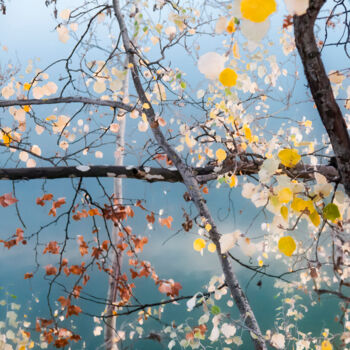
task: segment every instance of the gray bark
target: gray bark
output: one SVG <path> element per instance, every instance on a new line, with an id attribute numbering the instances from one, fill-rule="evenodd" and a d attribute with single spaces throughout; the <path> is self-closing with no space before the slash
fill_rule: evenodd
<path id="1" fill-rule="evenodd" d="M 296 45 L 303 64 L 305 74 L 315 103 L 324 126 L 329 136 L 337 162 L 339 172 L 347 195 L 350 196 L 350 139 L 346 124 L 341 111 L 334 97 L 330 82 L 321 58 L 314 33 L 314 27 L 315 21 L 322 7 L 326 2 L 326 0 L 310 0 L 309 8 L 306 14 L 299 16 L 294 16 L 294 29 Z"/>

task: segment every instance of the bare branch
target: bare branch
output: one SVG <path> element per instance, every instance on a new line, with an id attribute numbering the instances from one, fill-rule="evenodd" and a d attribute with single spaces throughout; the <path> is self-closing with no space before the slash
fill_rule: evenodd
<path id="1" fill-rule="evenodd" d="M 8 100 L 0 100 L 0 107 L 20 106 L 29 105 L 47 105 L 51 104 L 72 103 L 81 103 L 89 105 L 96 105 L 122 109 L 128 112 L 134 111 L 135 107 L 128 105 L 118 101 L 95 99 L 85 97 L 75 96 L 71 96 L 67 97 L 62 97 L 43 99 L 30 99 Z"/>

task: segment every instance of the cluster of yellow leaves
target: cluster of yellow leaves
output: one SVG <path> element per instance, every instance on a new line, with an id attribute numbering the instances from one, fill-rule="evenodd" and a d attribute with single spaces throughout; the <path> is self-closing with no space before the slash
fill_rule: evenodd
<path id="1" fill-rule="evenodd" d="M 10 131 L 6 132 L 4 132 L 2 136 L 3 140 L 3 142 L 8 148 L 11 143 L 13 139 L 12 138 Z"/>
<path id="2" fill-rule="evenodd" d="M 206 246 L 206 241 L 202 238 L 197 238 L 193 243 L 193 248 L 195 251 L 202 252 L 202 251 Z M 211 252 L 212 253 L 216 251 L 216 245 L 213 243 L 209 243 L 207 248 L 209 252 Z"/>
<path id="3" fill-rule="evenodd" d="M 302 198 L 298 197 L 294 197 L 294 198 L 291 204 L 291 209 L 292 209 L 297 212 L 306 212 L 306 214 L 308 214 L 311 221 L 316 227 L 320 224 L 320 217 L 315 208 L 314 203 L 312 200 L 305 200 Z"/>

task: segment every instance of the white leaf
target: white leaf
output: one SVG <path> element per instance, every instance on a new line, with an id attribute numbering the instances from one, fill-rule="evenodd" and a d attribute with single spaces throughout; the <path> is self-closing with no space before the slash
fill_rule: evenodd
<path id="1" fill-rule="evenodd" d="M 95 92 L 99 94 L 103 93 L 106 89 L 106 86 L 104 81 L 103 80 L 99 80 L 95 82 L 93 88 Z"/>
<path id="2" fill-rule="evenodd" d="M 229 323 L 224 323 L 221 327 L 221 331 L 227 339 L 233 336 L 236 332 L 236 327 L 233 325 L 227 324 Z"/>
<path id="3" fill-rule="evenodd" d="M 196 304 L 196 301 L 197 295 L 200 293 L 196 293 L 192 298 L 187 301 L 186 305 L 188 309 L 188 311 L 192 311 Z"/>
<path id="4" fill-rule="evenodd" d="M 255 253 L 257 249 L 257 245 L 251 242 L 248 238 L 240 237 L 239 241 L 238 242 L 242 252 L 246 255 L 249 256 L 251 256 Z"/>
<path id="5" fill-rule="evenodd" d="M 227 26 L 227 21 L 226 17 L 221 17 L 217 20 L 215 28 L 215 32 L 216 34 L 220 34 L 224 32 Z"/>
<path id="6" fill-rule="evenodd" d="M 168 345 L 168 348 L 171 349 L 176 345 L 176 344 L 175 340 L 171 340 Z"/>
<path id="7" fill-rule="evenodd" d="M 101 335 L 103 328 L 104 327 L 98 326 L 94 328 L 93 332 L 94 336 L 98 336 Z"/>
<path id="8" fill-rule="evenodd" d="M 62 43 L 66 43 L 69 39 L 69 31 L 67 27 L 63 25 L 61 25 L 57 27 L 57 31 L 59 39 Z"/>
<path id="9" fill-rule="evenodd" d="M 309 6 L 309 0 L 285 0 L 285 2 L 288 12 L 293 15 L 295 14 L 299 16 L 305 14 Z"/>
<path id="10" fill-rule="evenodd" d="M 242 192 L 242 196 L 245 198 L 251 198 L 253 194 L 257 191 L 257 186 L 251 183 L 244 183 L 243 186 Z"/>
<path id="11" fill-rule="evenodd" d="M 232 248 L 233 248 L 237 241 L 240 235 L 240 233 L 239 231 L 235 231 L 235 232 L 222 235 L 220 238 L 220 242 L 221 252 L 223 254 L 230 250 Z"/>
<path id="12" fill-rule="evenodd" d="M 216 325 L 212 330 L 210 336 L 209 335 L 209 340 L 213 341 L 212 342 L 216 341 L 219 337 L 220 333 L 219 329 Z"/>
<path id="13" fill-rule="evenodd" d="M 208 52 L 200 57 L 198 61 L 198 68 L 200 72 L 206 76 L 206 78 L 211 79 L 213 80 L 218 78 L 225 65 L 226 59 L 225 57 L 215 52 Z"/>
<path id="14" fill-rule="evenodd" d="M 71 9 L 65 9 L 61 11 L 59 15 L 63 20 L 67 21 L 69 19 L 71 11 L 69 10 Z"/>
<path id="15" fill-rule="evenodd" d="M 208 322 L 210 317 L 209 313 L 206 313 L 204 314 L 199 318 L 198 323 L 199 325 L 204 324 Z"/>
<path id="16" fill-rule="evenodd" d="M 169 36 L 172 36 L 176 34 L 176 27 L 174 26 L 170 26 L 165 29 L 165 34 Z"/>
<path id="17" fill-rule="evenodd" d="M 241 20 L 241 31 L 242 33 L 247 39 L 252 41 L 256 43 L 260 41 L 265 37 L 269 30 L 270 26 L 270 21 L 268 17 L 265 21 L 258 23 L 250 21 L 245 19 Z"/>
<path id="18" fill-rule="evenodd" d="M 275 348 L 280 349 L 285 349 L 285 338 L 283 334 L 277 333 L 278 334 L 274 334 L 271 339 L 271 343 Z"/>
<path id="19" fill-rule="evenodd" d="M 326 178 L 326 177 L 319 173 L 315 172 L 315 178 L 317 183 L 320 184 L 327 184 L 328 182 Z"/>

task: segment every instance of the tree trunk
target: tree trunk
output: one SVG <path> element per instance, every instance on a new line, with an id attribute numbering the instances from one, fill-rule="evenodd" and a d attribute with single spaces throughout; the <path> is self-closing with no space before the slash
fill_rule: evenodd
<path id="1" fill-rule="evenodd" d="M 315 103 L 323 123 L 329 136 L 335 156 L 337 160 L 338 170 L 347 195 L 350 196 L 350 139 L 346 124 L 341 111 L 334 97 L 329 79 L 324 67 L 314 34 L 314 27 L 315 21 L 320 11 L 326 0 L 310 0 L 310 4 L 307 13 L 301 16 L 294 16 L 294 26 L 295 40 L 298 51 L 303 64 L 306 77 Z"/>
<path id="2" fill-rule="evenodd" d="M 109 285 L 107 298 L 108 304 L 106 310 L 106 315 L 108 316 L 113 315 L 115 308 L 112 304 L 116 302 L 118 298 L 118 280 L 121 274 L 122 257 L 122 253 L 116 254 L 115 250 L 111 250 L 113 255 L 111 268 L 112 272 L 109 281 Z M 115 166 L 123 166 L 124 162 L 125 133 L 126 123 L 126 112 L 119 111 L 118 116 L 120 120 L 120 128 L 116 138 L 115 161 Z M 105 325 L 104 338 L 106 350 L 118 350 L 117 339 L 116 316 L 115 316 L 105 318 Z M 119 204 L 122 204 L 123 198 L 123 184 L 121 178 L 114 178 L 114 198 L 118 199 Z M 119 228 L 113 224 L 112 229 L 112 243 L 116 248 L 122 239 L 118 236 Z M 124 98 L 128 95 L 129 85 L 129 76 L 128 70 L 124 81 L 122 90 Z M 127 59 L 123 67 L 127 67 Z"/>

